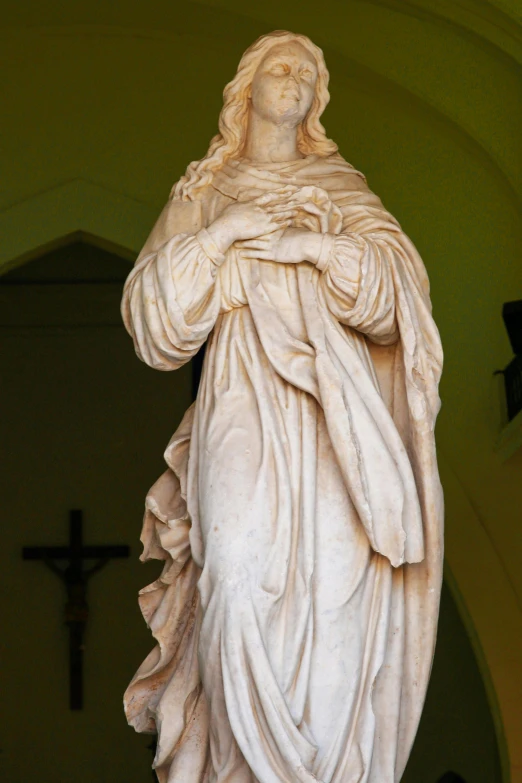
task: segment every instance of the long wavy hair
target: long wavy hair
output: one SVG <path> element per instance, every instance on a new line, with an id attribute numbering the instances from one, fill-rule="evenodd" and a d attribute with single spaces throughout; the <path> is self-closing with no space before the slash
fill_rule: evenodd
<path id="1" fill-rule="evenodd" d="M 297 130 L 297 147 L 303 155 L 316 154 L 324 156 L 337 152 L 337 145 L 327 137 L 320 118 L 330 99 L 328 88 L 329 76 L 322 50 L 318 47 L 306 36 L 285 31 L 276 31 L 261 37 L 246 50 L 240 61 L 235 77 L 224 89 L 224 102 L 219 118 L 219 133 L 213 137 L 206 155 L 201 160 L 190 163 L 184 175 L 173 188 L 172 196 L 174 200 L 190 201 L 194 199 L 195 193 L 203 188 L 212 181 L 213 173 L 217 171 L 229 160 L 240 156 L 245 144 L 248 125 L 248 119 L 252 81 L 259 65 L 271 48 L 277 44 L 297 42 L 309 51 L 316 61 L 318 73 L 312 105 L 307 115 Z"/>

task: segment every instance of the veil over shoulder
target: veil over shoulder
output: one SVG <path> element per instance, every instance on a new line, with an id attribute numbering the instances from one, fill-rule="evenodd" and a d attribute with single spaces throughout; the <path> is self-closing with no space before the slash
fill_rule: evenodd
<path id="1" fill-rule="evenodd" d="M 125 695 L 126 716 L 136 730 L 159 733 L 155 768 L 162 783 L 211 783 L 228 779 L 264 783 L 289 780 L 305 783 L 399 783 L 414 739 L 426 693 L 435 639 L 443 559 L 443 501 L 436 460 L 434 435 L 442 357 L 440 338 L 432 317 L 426 270 L 414 246 L 356 170 L 337 153 L 258 167 L 246 160 L 228 160 L 194 202 L 169 201 L 126 284 L 121 312 L 140 358 L 163 371 L 181 366 L 208 340 L 200 391 L 165 452 L 168 469 L 148 494 L 143 530 L 144 556 L 164 560 L 163 574 L 140 593 L 140 606 L 158 644 L 138 670 Z M 204 227 L 232 201 L 287 185 L 325 190 L 339 219 L 330 223 L 330 254 L 321 269 L 304 262 L 292 265 L 240 259 L 233 246 L 222 260 L 212 256 Z M 352 275 L 354 259 L 361 273 Z"/>

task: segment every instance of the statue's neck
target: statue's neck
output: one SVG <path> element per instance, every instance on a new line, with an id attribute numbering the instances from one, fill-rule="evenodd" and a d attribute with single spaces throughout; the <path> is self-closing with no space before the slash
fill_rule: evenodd
<path id="1" fill-rule="evenodd" d="M 297 127 L 291 127 L 283 125 L 277 125 L 267 120 L 255 113 L 250 112 L 247 139 L 243 152 L 243 156 L 254 163 L 273 162 L 285 162 L 299 159 L 303 157 L 297 147 Z"/>

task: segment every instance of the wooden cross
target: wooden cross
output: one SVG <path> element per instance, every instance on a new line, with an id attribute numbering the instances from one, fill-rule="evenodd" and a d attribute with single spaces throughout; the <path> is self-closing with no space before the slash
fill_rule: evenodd
<path id="1" fill-rule="evenodd" d="M 69 702 L 71 710 L 80 710 L 83 706 L 83 637 L 88 617 L 89 608 L 87 602 L 87 584 L 90 577 L 104 566 L 113 558 L 128 558 L 130 551 L 129 546 L 119 545 L 91 546 L 84 545 L 82 539 L 82 510 L 71 510 L 69 525 L 69 546 L 31 546 L 23 548 L 22 555 L 24 560 L 42 560 L 63 582 L 67 591 L 67 601 L 65 607 L 65 622 L 69 629 Z M 90 568 L 84 568 L 84 560 L 92 560 L 96 561 Z"/>

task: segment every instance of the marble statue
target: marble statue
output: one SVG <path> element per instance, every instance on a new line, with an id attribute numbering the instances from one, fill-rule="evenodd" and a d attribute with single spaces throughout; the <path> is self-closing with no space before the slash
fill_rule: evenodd
<path id="1" fill-rule="evenodd" d="M 328 100 L 328 74 L 321 50 L 305 36 L 279 31 L 262 37 L 244 53 L 234 79 L 226 86 L 218 130 L 204 159 L 191 163 L 175 187 L 126 284 L 121 312 L 140 359 L 163 372 L 181 367 L 207 343 L 199 393 L 165 451 L 168 468 L 146 497 L 142 558 L 164 560 L 162 575 L 140 593 L 141 610 L 158 644 L 135 674 L 125 696 L 126 715 L 137 731 L 158 733 L 155 769 L 161 783 L 395 783 L 402 777 L 421 714 L 434 651 L 442 570 L 443 504 L 433 439 L 442 357 L 439 334 L 432 318 L 427 273 L 413 245 L 367 184 L 364 176 L 345 161 L 319 121 Z"/>

